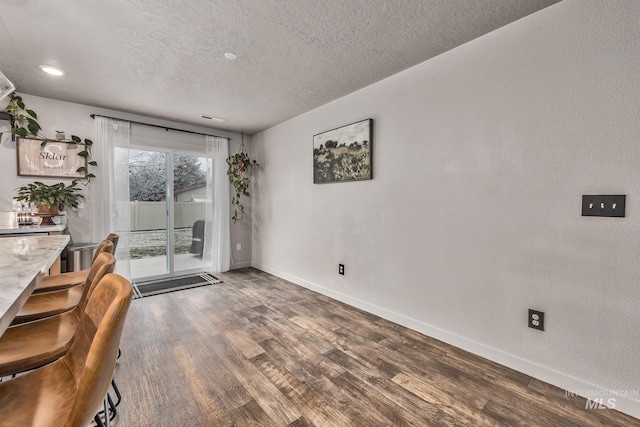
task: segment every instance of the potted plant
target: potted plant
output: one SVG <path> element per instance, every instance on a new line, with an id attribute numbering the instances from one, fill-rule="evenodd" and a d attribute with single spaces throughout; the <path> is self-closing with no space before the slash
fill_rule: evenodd
<path id="1" fill-rule="evenodd" d="M 251 160 L 246 152 L 244 150 L 227 158 L 228 169 L 227 174 L 231 183 L 235 189 L 235 194 L 232 198 L 231 202 L 234 207 L 234 211 L 232 219 L 235 223 L 243 219 L 245 214 L 244 207 L 240 200 L 242 196 L 250 197 L 249 188 L 251 175 L 254 167 L 259 166 L 256 160 Z"/>
<path id="2" fill-rule="evenodd" d="M 243 219 L 245 214 L 244 207 L 241 201 L 241 196 L 250 197 L 249 189 L 251 181 L 251 176 L 254 169 L 259 167 L 258 161 L 250 159 L 244 144 L 244 134 L 243 131 L 239 153 L 229 156 L 226 160 L 228 167 L 227 173 L 230 183 L 234 186 L 235 194 L 232 198 L 231 203 L 234 207 L 234 211 L 232 219 L 235 223 Z"/>
<path id="3" fill-rule="evenodd" d="M 63 210 L 66 205 L 77 209 L 80 200 L 85 198 L 80 192 L 77 179 L 73 180 L 71 184 L 67 185 L 62 182 L 50 185 L 45 184 L 37 181 L 17 188 L 17 196 L 14 197 L 15 200 L 34 204 L 38 209 L 39 216 L 43 216 L 43 225 L 49 225 L 53 224 L 52 217 L 57 215 L 59 210 Z"/>
<path id="4" fill-rule="evenodd" d="M 69 145 L 76 146 L 84 146 L 76 155 L 87 159 L 87 164 L 76 169 L 77 173 L 86 172 L 86 183 L 96 176 L 86 168 L 97 167 L 97 162 L 92 159 L 92 154 L 91 149 L 93 145 L 93 141 L 85 138 L 84 140 L 75 135 L 71 135 L 71 139 L 66 139 L 64 131 L 56 131 L 56 140 L 48 138 L 41 133 L 42 129 L 38 121 L 38 116 L 35 111 L 27 108 L 21 96 L 14 93 L 9 94 L 9 102 L 4 108 L 4 112 L 9 114 L 11 122 L 11 134 L 24 138 L 32 137 L 41 140 L 41 146 L 43 147 L 49 142 L 63 142 Z M 2 136 L 2 132 L 0 130 L 0 140 Z"/>

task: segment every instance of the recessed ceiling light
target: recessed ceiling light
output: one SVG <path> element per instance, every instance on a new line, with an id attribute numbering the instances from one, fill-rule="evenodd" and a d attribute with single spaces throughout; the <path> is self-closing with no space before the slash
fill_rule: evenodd
<path id="1" fill-rule="evenodd" d="M 227 60 L 231 60 L 232 61 L 237 59 L 237 55 L 231 52 L 226 52 L 224 55 L 224 56 Z"/>
<path id="2" fill-rule="evenodd" d="M 220 122 L 226 122 L 226 119 L 212 116 L 207 115 L 203 114 L 202 113 L 200 117 L 204 119 L 217 121 Z"/>
<path id="3" fill-rule="evenodd" d="M 54 66 L 48 65 L 40 65 L 39 68 L 44 72 L 48 74 L 56 76 L 60 76 L 65 75 L 65 72 L 61 69 Z"/>

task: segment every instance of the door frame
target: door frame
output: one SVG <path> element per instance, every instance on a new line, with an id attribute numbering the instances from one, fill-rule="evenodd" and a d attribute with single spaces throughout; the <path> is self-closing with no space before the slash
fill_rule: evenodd
<path id="1" fill-rule="evenodd" d="M 137 281 L 144 281 L 168 278 L 204 271 L 208 268 L 212 268 L 214 265 L 204 265 L 194 269 L 183 270 L 175 271 L 175 211 L 174 188 L 174 155 L 183 155 L 209 159 L 212 163 L 213 157 L 204 152 L 198 152 L 175 149 L 163 148 L 146 145 L 132 144 L 129 150 L 134 150 L 154 152 L 160 152 L 165 154 L 166 175 L 165 196 L 166 201 L 165 208 L 167 241 L 166 252 L 166 272 L 161 274 L 139 277 L 131 277 Z M 212 200 L 207 203 L 213 203 Z"/>

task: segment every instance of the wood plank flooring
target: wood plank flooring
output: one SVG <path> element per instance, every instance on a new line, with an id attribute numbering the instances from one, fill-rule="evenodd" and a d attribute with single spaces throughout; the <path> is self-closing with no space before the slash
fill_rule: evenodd
<path id="1" fill-rule="evenodd" d="M 219 275 L 225 283 L 133 300 L 121 344 L 123 355 L 116 370 L 116 379 L 124 398 L 113 426 L 216 426 L 318 426 L 547 426 L 640 426 L 640 420 L 609 409 L 585 409 L 585 400 L 577 397 L 567 398 L 562 390 L 500 365 L 254 269 L 242 269 Z"/>

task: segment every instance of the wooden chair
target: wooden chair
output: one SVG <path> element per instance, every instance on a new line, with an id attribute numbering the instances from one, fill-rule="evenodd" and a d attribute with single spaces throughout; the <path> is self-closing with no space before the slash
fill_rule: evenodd
<path id="1" fill-rule="evenodd" d="M 64 273 L 54 275 L 44 276 L 32 293 L 35 294 L 65 289 L 81 284 L 86 280 L 89 269 Z M 95 251 L 92 264 L 100 253 L 107 251 L 113 255 L 115 255 L 116 248 L 120 237 L 117 234 L 111 233 L 98 246 Z M 112 242 L 111 246 L 107 246 L 106 242 Z"/>
<path id="2" fill-rule="evenodd" d="M 56 315 L 72 310 L 79 304 L 86 287 L 90 286 L 91 282 L 87 273 L 83 284 L 64 289 L 36 294 L 32 294 L 27 300 L 13 320 L 12 326 Z M 105 240 L 103 242 L 107 248 L 112 248 L 113 244 Z"/>
<path id="3" fill-rule="evenodd" d="M 42 366 L 55 360 L 67 353 L 71 345 L 87 302 L 97 285 L 106 274 L 114 272 L 115 259 L 110 253 L 102 253 L 97 257 L 88 274 L 88 283 L 78 304 L 73 310 L 43 319 L 18 325 L 8 328 L 0 338 L 0 377 L 11 375 Z"/>
<path id="4" fill-rule="evenodd" d="M 108 274 L 99 283 L 89 299 L 81 319 L 77 333 L 69 352 L 64 356 L 51 364 L 17 377 L 0 383 L 0 424 L 8 426 L 35 427 L 86 427 L 101 408 L 113 377 L 120 339 L 129 305 L 132 297 L 132 288 L 130 282 L 115 274 Z"/>

